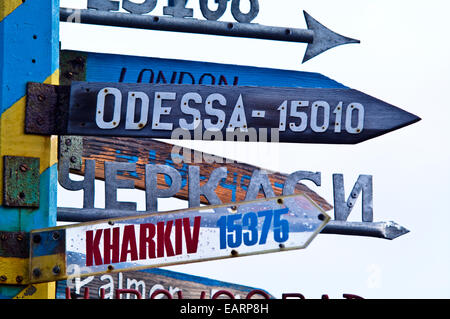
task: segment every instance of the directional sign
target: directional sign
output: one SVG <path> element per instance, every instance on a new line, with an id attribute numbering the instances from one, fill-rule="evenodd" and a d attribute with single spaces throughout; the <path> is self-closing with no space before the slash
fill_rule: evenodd
<path id="1" fill-rule="evenodd" d="M 222 281 L 204 277 L 197 276 L 156 268 L 114 273 L 106 276 L 102 275 L 83 278 L 77 277 L 80 270 L 79 265 L 69 265 L 70 278 L 66 280 L 57 282 L 57 288 L 56 299 L 67 299 L 67 288 L 70 288 L 70 299 L 86 297 L 92 299 L 96 299 L 103 294 L 104 299 L 114 299 L 118 289 L 133 289 L 140 293 L 143 299 L 160 298 L 195 299 L 211 299 L 220 295 L 230 299 L 230 295 L 240 299 L 245 299 L 248 294 L 261 289 Z M 137 298 L 134 294 L 123 294 L 123 299 Z M 265 298 L 259 294 L 255 294 L 252 298 L 259 299 Z M 264 291 L 269 297 L 274 298 L 271 294 Z"/>
<path id="2" fill-rule="evenodd" d="M 329 216 L 304 194 L 296 195 L 224 205 L 212 206 L 132 217 L 98 221 L 32 231 L 30 253 L 31 282 L 44 282 L 67 279 L 67 265 L 74 264 L 79 265 L 81 277 L 91 275 L 149 268 L 194 262 L 305 248 L 329 221 Z"/>
<path id="3" fill-rule="evenodd" d="M 83 160 L 83 165 L 78 169 L 71 169 L 69 172 L 86 176 L 86 160 L 95 160 L 95 172 L 88 172 L 87 176 L 92 176 L 92 180 L 85 183 L 94 183 L 93 176 L 97 179 L 105 180 L 105 162 L 120 162 L 135 163 L 136 167 L 135 172 L 117 172 L 121 177 L 133 180 L 135 188 L 145 190 L 145 164 L 170 166 L 178 171 L 181 177 L 180 190 L 172 196 L 187 201 L 189 197 L 189 165 L 199 166 L 199 183 L 206 185 L 215 170 L 226 168 L 226 175 L 215 187 L 214 191 L 222 203 L 239 202 L 244 200 L 249 189 L 254 171 L 263 170 L 268 179 L 271 189 L 264 189 L 268 193 L 273 192 L 273 196 L 292 195 L 291 191 L 297 193 L 305 193 L 325 211 L 332 209 L 331 205 L 322 197 L 305 185 L 301 183 L 302 179 L 308 179 L 320 185 L 320 173 L 306 172 L 300 171 L 289 175 L 275 172 L 248 164 L 236 162 L 227 158 L 223 158 L 210 154 L 200 152 L 147 138 L 138 139 L 126 138 L 84 136 L 82 140 L 82 147 L 76 146 L 79 150 L 79 155 Z M 168 187 L 171 183 L 167 176 L 161 174 L 157 175 L 157 187 L 161 189 Z M 211 203 L 202 195 L 200 199 L 202 204 L 209 204 Z M 59 178 L 65 178 L 65 172 L 59 171 Z M 70 142 L 65 144 L 74 145 L 73 137 L 68 138 Z M 86 192 L 88 196 L 94 192 L 90 191 Z M 293 185 L 285 187 L 286 182 Z M 195 164 L 199 162 L 203 163 L 201 165 Z M 258 197 L 262 196 L 260 191 Z M 287 191 L 292 186 L 292 190 Z M 58 218 L 63 218 L 62 214 Z"/>
<path id="4" fill-rule="evenodd" d="M 241 141 L 271 141 L 303 143 L 355 144 L 375 137 L 419 121 L 419 117 L 356 90 L 349 89 L 297 88 L 263 87 L 236 87 L 200 85 L 136 84 L 92 82 L 72 82 L 70 87 L 59 87 L 29 82 L 28 91 L 26 132 L 34 134 L 53 134 L 142 137 L 185 139 Z M 39 125 L 38 118 L 43 118 L 43 125 Z"/>
<path id="5" fill-rule="evenodd" d="M 340 35 L 328 29 L 304 11 L 304 16 L 309 29 L 302 29 L 286 27 L 265 26 L 257 23 L 236 23 L 216 21 L 200 20 L 191 18 L 185 19 L 182 17 L 164 17 L 114 12 L 79 9 L 61 8 L 60 13 L 60 20 L 63 22 L 70 22 L 108 26 L 135 28 L 153 30 L 171 31 L 215 35 L 233 37 L 239 37 L 283 41 L 305 43 L 309 43 L 302 62 L 304 62 L 331 48 L 341 45 L 351 43 L 359 43 L 359 40 L 354 39 Z"/>
<path id="6" fill-rule="evenodd" d="M 288 87 L 331 88 L 347 88 L 346 86 L 319 73 L 308 72 L 225 64 L 169 59 L 85 52 L 69 51 L 62 50 L 60 54 L 61 84 L 68 85 L 73 81 L 102 82 L 146 83 L 155 84 L 192 84 L 238 86 L 265 86 Z"/>

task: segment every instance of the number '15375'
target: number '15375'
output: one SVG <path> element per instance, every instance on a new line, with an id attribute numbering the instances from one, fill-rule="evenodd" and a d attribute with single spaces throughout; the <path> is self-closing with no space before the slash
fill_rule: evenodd
<path id="1" fill-rule="evenodd" d="M 273 232 L 273 240 L 280 243 L 287 241 L 289 236 L 289 221 L 281 219 L 281 215 L 288 213 L 289 209 L 284 207 L 283 209 L 262 211 L 258 212 L 251 212 L 244 214 L 235 214 L 225 215 L 219 218 L 217 225 L 220 230 L 220 249 L 233 248 L 239 247 L 242 243 L 247 246 L 252 246 L 257 244 L 261 245 L 266 243 L 268 238 L 269 232 L 271 229 Z M 260 226 L 260 218 L 262 222 Z"/>

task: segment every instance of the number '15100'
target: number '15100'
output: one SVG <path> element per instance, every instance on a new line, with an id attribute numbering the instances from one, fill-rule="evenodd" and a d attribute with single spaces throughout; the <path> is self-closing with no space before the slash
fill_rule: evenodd
<path id="1" fill-rule="evenodd" d="M 247 246 L 252 246 L 257 244 L 261 245 L 266 243 L 269 234 L 269 230 L 273 230 L 273 239 L 277 242 L 281 243 L 287 241 L 289 236 L 289 221 L 280 219 L 282 215 L 288 213 L 288 208 L 282 208 L 284 209 L 262 211 L 258 212 L 251 212 L 244 214 L 235 214 L 225 215 L 219 218 L 217 225 L 220 230 L 220 249 L 233 248 L 237 248 L 243 243 Z M 258 226 L 260 217 L 262 221 L 261 227 Z"/>

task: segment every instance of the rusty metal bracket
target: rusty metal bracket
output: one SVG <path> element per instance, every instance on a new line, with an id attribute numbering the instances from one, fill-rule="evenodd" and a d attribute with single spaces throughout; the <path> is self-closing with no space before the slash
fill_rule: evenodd
<path id="1" fill-rule="evenodd" d="M 59 136 L 59 161 L 61 162 L 67 159 L 69 162 L 69 168 L 74 169 L 80 171 L 82 168 L 82 162 L 83 142 L 83 138 L 80 136 Z"/>
<path id="2" fill-rule="evenodd" d="M 66 273 L 66 234 L 64 229 L 54 229 L 46 231 L 31 232 L 30 239 L 30 267 L 29 272 L 31 283 L 40 282 L 44 282 L 60 280 Z"/>
<path id="3" fill-rule="evenodd" d="M 0 284 L 9 284 L 16 285 L 25 283 L 29 281 L 28 267 L 29 261 L 29 233 L 21 232 L 12 232 L 0 231 Z"/>
<path id="4" fill-rule="evenodd" d="M 50 231 L 29 232 L 0 232 L 0 284 L 13 285 L 25 285 L 36 282 L 53 281 L 59 280 L 62 275 L 66 273 L 66 238 L 64 229 L 54 229 Z"/>
<path id="5" fill-rule="evenodd" d="M 70 87 L 66 86 L 59 86 L 30 82 L 27 85 L 27 97 L 25 121 L 25 133 L 31 134 L 50 135 L 56 134 L 59 135 L 64 135 L 67 126 L 68 114 L 68 110 L 67 106 L 70 95 Z"/>
<path id="6" fill-rule="evenodd" d="M 4 156 L 3 193 L 3 205 L 11 207 L 26 207 L 37 208 L 39 207 L 40 165 L 40 159 L 38 158 L 13 156 Z"/>
<path id="7" fill-rule="evenodd" d="M 70 51 L 65 51 L 65 53 L 61 54 L 60 61 L 60 71 L 61 69 L 60 84 L 63 85 L 70 85 L 72 81 L 84 81 L 86 78 L 86 69 L 87 53 L 78 52 Z"/>

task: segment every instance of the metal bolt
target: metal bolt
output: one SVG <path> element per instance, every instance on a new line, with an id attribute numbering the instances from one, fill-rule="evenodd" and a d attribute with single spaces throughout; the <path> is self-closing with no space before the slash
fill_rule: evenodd
<path id="1" fill-rule="evenodd" d="M 78 160 L 77 159 L 75 156 L 71 156 L 70 158 L 70 162 L 73 163 L 74 163 Z"/>
<path id="2" fill-rule="evenodd" d="M 34 277 L 39 277 L 41 274 L 41 270 L 39 268 L 35 268 L 34 270 L 33 268 L 33 273 Z"/>
<path id="3" fill-rule="evenodd" d="M 74 78 L 73 77 L 73 72 L 70 72 L 70 71 L 66 73 L 66 77 L 70 79 Z"/>
<path id="4" fill-rule="evenodd" d="M 235 257 L 236 256 L 238 255 L 238 251 L 233 249 L 231 252 L 231 255 Z"/>
<path id="5" fill-rule="evenodd" d="M 23 239 L 23 235 L 21 234 L 17 234 L 16 237 L 17 242 L 18 241 L 22 241 Z"/>
<path id="6" fill-rule="evenodd" d="M 60 265 L 55 265 L 52 270 L 52 271 L 55 275 L 59 274 L 61 270 L 59 266 Z"/>
<path id="7" fill-rule="evenodd" d="M 82 57 L 78 57 L 75 59 L 76 63 L 77 63 L 81 65 L 85 64 L 84 63 L 84 59 Z"/>
<path id="8" fill-rule="evenodd" d="M 41 103 L 42 102 L 45 100 L 45 96 L 41 95 L 38 95 L 38 99 Z"/>
<path id="9" fill-rule="evenodd" d="M 33 242 L 37 244 L 41 242 L 41 236 L 38 234 L 37 234 L 33 236 Z"/>
<path id="10" fill-rule="evenodd" d="M 58 240 L 60 238 L 60 234 L 57 232 L 53 232 L 52 237 L 54 240 Z"/>
<path id="11" fill-rule="evenodd" d="M 66 145 L 69 146 L 72 144 L 71 141 L 71 139 L 66 139 L 65 142 Z"/>
<path id="12" fill-rule="evenodd" d="M 28 171 L 28 166 L 25 164 L 21 164 L 19 167 L 19 168 L 21 172 L 25 172 Z"/>
<path id="13" fill-rule="evenodd" d="M 347 203 L 348 207 L 352 207 L 353 205 L 353 203 L 351 202 L 349 202 Z"/>
<path id="14" fill-rule="evenodd" d="M 2 234 L 0 238 L 1 238 L 2 241 L 6 241 L 8 238 L 7 234 Z"/>
<path id="15" fill-rule="evenodd" d="M 359 195 L 356 193 L 351 193 L 351 197 L 354 198 L 355 198 Z"/>
<path id="16" fill-rule="evenodd" d="M 19 283 L 23 281 L 23 277 L 19 275 L 19 276 L 16 277 L 16 282 Z"/>
<path id="17" fill-rule="evenodd" d="M 0 281 L 6 281 L 7 279 L 7 277 L 5 275 L 1 275 L 0 277 Z"/>

